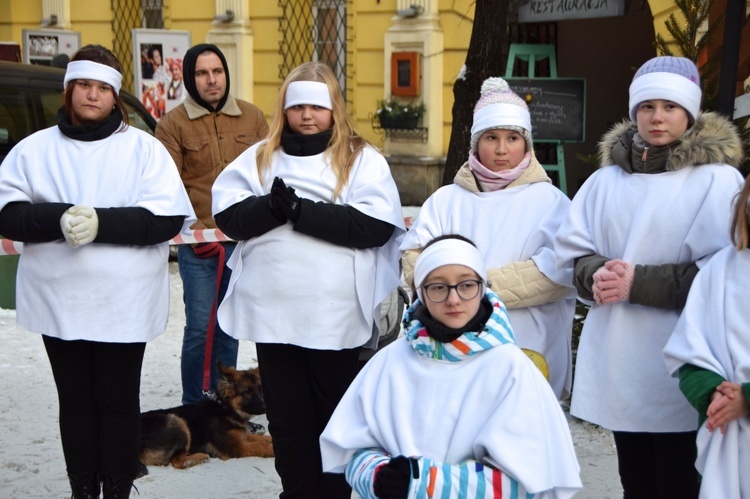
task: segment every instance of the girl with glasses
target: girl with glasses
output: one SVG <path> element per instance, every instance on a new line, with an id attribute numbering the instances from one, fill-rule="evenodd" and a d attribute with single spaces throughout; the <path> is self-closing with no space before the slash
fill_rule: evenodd
<path id="1" fill-rule="evenodd" d="M 486 285 L 487 275 L 483 255 L 467 238 L 448 234 L 428 243 L 415 262 L 414 287 L 418 298 L 404 316 L 405 335 L 381 350 L 368 362 L 343 397 L 320 439 L 324 470 L 343 474 L 361 498 L 400 498 L 438 495 L 451 498 L 516 497 L 572 497 L 581 487 L 579 469 L 566 419 L 554 394 L 544 377 L 517 345 L 504 304 Z"/>

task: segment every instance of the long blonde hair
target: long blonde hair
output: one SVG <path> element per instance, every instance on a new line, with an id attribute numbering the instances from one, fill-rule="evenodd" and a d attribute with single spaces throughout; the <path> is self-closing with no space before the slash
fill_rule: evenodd
<path id="1" fill-rule="evenodd" d="M 332 104 L 332 115 L 333 119 L 332 134 L 326 153 L 337 180 L 337 184 L 334 190 L 332 201 L 336 199 L 346 185 L 354 161 L 360 151 L 369 143 L 358 135 L 346 112 L 344 98 L 334 73 L 325 63 L 309 62 L 300 65 L 291 71 L 283 83 L 280 92 L 274 111 L 267 138 L 267 142 L 259 146 L 256 155 L 256 160 L 259 177 L 262 181 L 264 172 L 270 167 L 273 155 L 281 146 L 281 140 L 282 134 L 288 125 L 284 109 L 285 98 L 289 83 L 297 81 L 313 81 L 325 83 L 328 88 Z"/>
<path id="2" fill-rule="evenodd" d="M 731 239 L 736 249 L 740 251 L 748 247 L 750 240 L 750 215 L 747 213 L 750 208 L 750 176 L 745 181 L 744 185 L 741 191 L 735 198 L 734 212 L 731 224 Z"/>

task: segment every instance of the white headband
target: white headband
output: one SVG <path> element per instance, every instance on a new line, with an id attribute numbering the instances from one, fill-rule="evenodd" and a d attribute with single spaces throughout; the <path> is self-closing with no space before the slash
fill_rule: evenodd
<path id="1" fill-rule="evenodd" d="M 68 64 L 64 79 L 64 87 L 71 81 L 78 79 L 89 79 L 103 82 L 112 86 L 116 94 L 119 94 L 121 87 L 122 75 L 115 69 L 109 66 L 88 60 L 82 60 L 78 61 L 73 61 Z"/>
<path id="2" fill-rule="evenodd" d="M 683 76 L 674 73 L 664 72 L 654 72 L 645 74 L 633 80 L 629 89 L 629 107 L 631 120 L 635 122 L 637 107 L 643 102 L 649 100 L 665 100 L 675 102 L 684 108 L 694 120 L 700 111 L 702 92 L 698 85 Z"/>
<path id="3" fill-rule="evenodd" d="M 475 271 L 484 283 L 487 279 L 484 257 L 474 245 L 459 239 L 450 238 L 442 240 L 430 245 L 418 255 L 414 268 L 414 283 L 419 299 L 424 302 L 422 295 L 421 285 L 430 273 L 437 268 L 446 265 L 456 264 L 465 266 Z"/>
<path id="4" fill-rule="evenodd" d="M 285 112 L 289 108 L 293 106 L 302 104 L 315 105 L 331 110 L 333 109 L 332 103 L 328 87 L 325 83 L 314 81 L 294 81 L 289 84 L 286 91 L 284 108 Z"/>
<path id="5" fill-rule="evenodd" d="M 498 103 L 484 106 L 475 113 L 471 130 L 472 135 L 480 131 L 507 126 L 517 126 L 531 132 L 531 120 L 529 111 L 516 104 Z"/>

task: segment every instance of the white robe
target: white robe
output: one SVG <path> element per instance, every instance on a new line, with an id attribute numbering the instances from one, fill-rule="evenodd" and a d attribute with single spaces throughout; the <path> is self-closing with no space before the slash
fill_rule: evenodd
<path id="1" fill-rule="evenodd" d="M 567 213 L 570 201 L 559 189 L 544 181 L 491 192 L 471 192 L 456 184 L 442 187 L 425 201 L 414 224 L 405 237 L 401 246 L 402 250 L 421 248 L 435 237 L 446 234 L 458 233 L 472 240 L 483 254 L 488 268 L 498 268 L 514 262 L 532 259 L 542 273 L 552 281 L 565 286 L 573 286 L 572 264 L 563 269 L 558 269 L 552 249 L 555 233 Z M 549 382 L 558 398 L 563 399 L 569 395 L 572 377 L 571 346 L 572 324 L 575 305 L 574 293 L 571 288 L 571 297 L 537 306 L 508 310 L 518 346 L 539 352 L 545 357 L 549 370 Z"/>
<path id="2" fill-rule="evenodd" d="M 568 217 L 556 237 L 555 249 L 560 265 L 568 266 L 578 257 L 595 254 L 611 259 L 617 258 L 633 264 L 671 264 L 695 262 L 700 267 L 717 251 L 728 244 L 731 201 L 743 182 L 737 169 L 724 165 L 703 165 L 657 174 L 628 174 L 618 166 L 603 167 L 588 179 L 574 197 Z M 679 391 L 677 381 L 666 371 L 661 353 L 678 319 L 679 311 L 622 303 L 601 306 L 594 304 L 586 317 L 578 348 L 571 409 L 571 414 L 611 430 L 637 432 L 678 432 L 695 430 L 697 415 Z"/>
<path id="3" fill-rule="evenodd" d="M 369 216 L 393 225 L 395 229 L 389 241 L 382 247 L 362 250 L 340 246 L 294 231 L 290 222 L 257 237 L 239 243 L 229 262 L 232 274 L 227 292 L 218 312 L 218 318 L 223 330 L 233 337 L 261 343 L 283 343 L 318 349 L 339 349 L 376 345 L 379 323 L 379 304 L 400 283 L 398 246 L 405 230 L 397 188 L 384 157 L 370 145 L 360 152 L 353 165 L 349 179 L 335 203 L 348 205 Z M 325 160 L 325 154 L 303 157 L 289 155 L 280 150 L 274 153 L 272 164 L 262 181 L 258 175 L 255 157 L 259 143 L 244 152 L 219 175 L 212 188 L 213 214 L 218 213 L 250 196 L 261 196 L 269 193 L 274 177 L 279 176 L 301 197 L 316 201 L 330 202 L 336 183 L 334 172 Z"/>
<path id="4" fill-rule="evenodd" d="M 580 487 L 579 468 L 567 422 L 557 400 L 543 376 L 519 348 L 512 344 L 497 346 L 459 362 L 443 362 L 417 355 L 405 338 L 401 337 L 377 353 L 363 368 L 338 405 L 320 439 L 324 471 L 342 472 L 356 451 L 365 448 L 381 448 L 391 455 L 422 456 L 453 465 L 472 459 L 491 465 L 516 479 L 531 493 L 556 489 L 555 497 L 571 497 Z"/>
<path id="5" fill-rule="evenodd" d="M 741 384 L 750 381 L 750 335 L 746 313 L 747 302 L 750 295 L 750 249 L 738 252 L 729 246 L 715 255 L 701 270 L 694 281 L 684 310 L 671 337 L 663 351 L 668 371 L 676 377 L 681 366 L 688 363 L 718 374 L 728 381 Z M 750 496 L 750 417 L 744 416 L 727 424 L 725 435 L 717 429 L 710 433 L 704 424 L 699 430 L 697 440 L 698 452 L 696 467 L 702 476 L 701 498 L 739 499 Z"/>
<path id="6" fill-rule="evenodd" d="M 62 238 L 58 241 L 25 244 L 19 263 L 17 278 L 17 323 L 28 330 L 66 340 L 79 339 L 104 342 L 148 342 L 165 331 L 168 318 L 169 298 L 168 265 L 168 242 L 147 246 L 119 245 L 92 243 L 74 249 Z M 158 216 L 185 215 L 185 229 L 195 220 L 194 213 L 172 158 L 160 142 L 148 134 L 132 127 L 101 140 L 87 142 L 67 138 L 56 126 L 34 133 L 13 148 L 0 167 L 0 209 L 11 202 L 58 202 L 102 208 L 117 207 L 141 207 Z"/>

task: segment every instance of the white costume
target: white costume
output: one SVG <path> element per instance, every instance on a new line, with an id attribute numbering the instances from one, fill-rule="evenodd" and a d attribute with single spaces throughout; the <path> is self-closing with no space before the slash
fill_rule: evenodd
<path id="1" fill-rule="evenodd" d="M 487 295 L 494 307 L 492 315 L 480 333 L 466 333 L 451 343 L 438 343 L 427 336 L 419 321 L 413 322 L 406 338 L 400 338 L 377 353 L 364 367 L 341 400 L 320 439 L 324 471 L 351 473 L 347 466 L 358 466 L 352 459 L 361 449 L 380 449 L 391 456 L 420 456 L 420 466 L 436 461 L 455 467 L 473 459 L 507 474 L 516 487 L 538 497 L 571 497 L 581 488 L 579 469 L 566 419 L 551 389 L 535 366 L 514 343 L 505 308 L 490 290 Z M 445 497 L 500 497 L 476 492 L 478 470 L 473 465 L 460 474 L 467 483 L 453 484 L 454 494 Z M 432 473 L 422 470 L 420 481 L 411 480 L 409 497 L 421 497 L 421 491 L 435 484 Z M 406 321 L 421 302 L 417 300 L 407 313 Z M 512 497 L 510 485 L 501 497 Z M 451 484 L 438 480 L 438 490 Z M 439 475 L 449 477 L 450 471 L 443 470 Z M 476 495 L 465 496 L 467 489 Z"/>
<path id="2" fill-rule="evenodd" d="M 746 249 L 738 252 L 732 247 L 727 247 L 715 255 L 698 274 L 694 281 L 684 310 L 671 337 L 664 350 L 664 355 L 669 372 L 675 377 L 683 364 L 691 364 L 718 374 L 728 381 L 741 384 L 750 382 L 750 336 L 748 332 L 746 315 L 747 299 L 750 294 L 750 250 Z M 696 468 L 702 476 L 701 497 L 708 498 L 737 499 L 750 496 L 750 417 L 744 416 L 727 424 L 724 435 L 717 429 L 710 433 L 704 424 L 699 430 L 697 438 L 698 453 Z"/>
<path id="3" fill-rule="evenodd" d="M 473 192 L 462 186 L 454 184 L 440 188 L 425 201 L 413 226 L 404 239 L 401 249 L 406 250 L 424 247 L 433 237 L 454 233 L 470 238 L 483 253 L 488 269 L 499 268 L 512 263 L 531 259 L 547 278 L 563 286 L 573 286 L 572 265 L 561 270 L 557 268 L 552 248 L 555 234 L 567 212 L 570 202 L 566 195 L 550 183 L 537 181 L 490 192 Z M 542 354 L 546 359 L 550 373 L 549 381 L 557 397 L 562 400 L 569 395 L 572 376 L 571 351 L 570 346 L 575 297 L 571 287 L 570 297 L 534 306 L 508 309 L 519 347 L 533 350 Z"/>
<path id="4" fill-rule="evenodd" d="M 79 339 L 104 342 L 147 342 L 165 331 L 168 318 L 168 243 L 146 246 L 113 245 L 96 243 L 74 248 L 62 239 L 44 243 L 26 243 L 19 261 L 17 288 L 17 323 L 28 330 L 66 340 Z M 58 127 L 51 127 L 28 137 L 11 150 L 0 168 L 0 209 L 12 202 L 51 203 L 57 202 L 96 207 L 142 207 L 157 216 L 185 215 L 187 228 L 194 220 L 194 214 L 174 163 L 166 149 L 153 137 L 133 127 L 118 131 L 101 140 L 89 141 L 73 140 L 63 135 Z"/>
<path id="5" fill-rule="evenodd" d="M 286 343 L 313 349 L 337 350 L 365 345 L 374 346 L 377 340 L 379 320 L 379 303 L 399 284 L 398 245 L 405 230 L 397 189 L 386 160 L 373 147 L 367 146 L 357 155 L 345 187 L 334 202 L 351 206 L 364 214 L 393 225 L 395 229 L 389 241 L 382 247 L 363 250 L 341 246 L 294 231 L 290 222 L 259 236 L 239 243 L 228 264 L 233 272 L 226 295 L 219 309 L 218 318 L 223 330 L 235 338 L 264 343 Z M 331 202 L 337 178 L 325 158 L 326 152 L 311 156 L 291 156 L 281 150 L 275 152 L 266 178 L 259 179 L 256 163 L 257 144 L 244 152 L 219 175 L 212 188 L 213 214 L 218 213 L 248 197 L 268 194 L 274 177 L 278 176 L 294 187 L 298 196 L 315 201 Z"/>
<path id="6" fill-rule="evenodd" d="M 741 186 L 742 179 L 737 170 L 726 165 L 685 166 L 678 170 L 654 174 L 627 173 L 618 165 L 602 167 L 588 179 L 573 199 L 568 218 L 558 232 L 555 249 L 559 262 L 566 267 L 577 258 L 594 254 L 635 264 L 652 265 L 695 262 L 700 268 L 716 251 L 729 244 L 729 214 L 732 198 Z M 650 307 L 622 302 L 609 305 L 593 305 L 586 318 L 577 354 L 571 414 L 614 431 L 639 432 L 681 432 L 695 430 L 697 414 L 680 393 L 677 383 L 665 369 L 661 352 L 678 319 L 679 310 Z"/>

